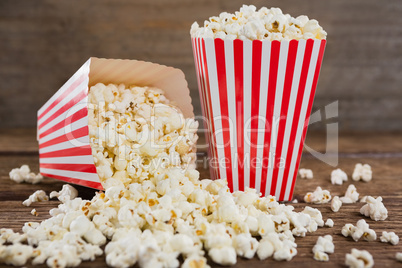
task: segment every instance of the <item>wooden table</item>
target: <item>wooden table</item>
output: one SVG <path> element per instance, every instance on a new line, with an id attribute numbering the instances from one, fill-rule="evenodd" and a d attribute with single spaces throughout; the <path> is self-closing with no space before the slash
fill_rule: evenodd
<path id="1" fill-rule="evenodd" d="M 346 134 L 339 137 L 339 168 L 343 169 L 350 177 L 355 164 L 359 162 L 371 164 L 373 171 L 373 179 L 370 183 L 358 182 L 353 182 L 361 196 L 365 195 L 382 196 L 390 216 L 384 221 L 376 222 L 362 216 L 359 212 L 362 203 L 350 204 L 344 204 L 338 213 L 331 212 L 329 204 L 312 206 L 321 209 L 324 219 L 331 218 L 336 222 L 333 228 L 319 228 L 317 232 L 309 234 L 303 238 L 296 238 L 298 253 L 291 262 L 276 262 L 271 259 L 260 262 L 257 258 L 250 260 L 238 259 L 237 267 L 265 267 L 269 266 L 282 267 L 340 267 L 344 266 L 345 254 L 355 248 L 368 250 L 373 256 L 377 267 L 397 267 L 402 265 L 395 260 L 395 252 L 402 252 L 402 242 L 396 246 L 386 243 L 381 243 L 378 238 L 375 242 L 355 242 L 350 238 L 346 238 L 341 235 L 341 229 L 344 224 L 349 223 L 355 224 L 359 219 L 364 218 L 376 232 L 379 237 L 383 230 L 396 232 L 402 239 L 402 207 L 402 134 Z M 39 185 L 17 184 L 10 180 L 8 174 L 10 170 L 23 164 L 28 164 L 34 172 L 38 172 L 38 150 L 34 129 L 15 129 L 13 130 L 0 130 L 0 228 L 11 228 L 19 232 L 25 221 L 40 221 L 49 217 L 48 210 L 57 206 L 59 202 L 54 201 L 35 203 L 30 207 L 26 207 L 21 204 L 30 194 L 39 189 L 43 189 L 48 193 L 54 190 L 60 190 L 63 182 L 47 178 Z M 306 205 L 302 200 L 305 193 L 314 190 L 317 185 L 329 190 L 332 195 L 343 195 L 352 179 L 340 186 L 330 184 L 330 173 L 334 168 L 314 158 L 309 153 L 304 153 L 301 163 L 301 167 L 313 169 L 315 179 L 309 180 L 298 179 L 294 197 L 301 202 L 293 205 L 298 212 Z M 319 235 L 331 234 L 334 240 L 335 248 L 335 253 L 330 255 L 330 261 L 326 263 L 314 261 L 311 250 Z M 308 133 L 307 144 L 317 151 L 325 152 L 325 134 Z M 97 258 L 95 262 L 85 262 L 80 267 L 106 267 L 104 256 Z M 80 196 L 89 200 L 93 195 L 95 190 L 82 187 L 77 187 Z M 34 207 L 40 215 L 36 217 L 29 213 Z M 202 178 L 208 177 L 208 171 L 201 169 Z M 0 267 L 8 267 L 1 264 Z"/>

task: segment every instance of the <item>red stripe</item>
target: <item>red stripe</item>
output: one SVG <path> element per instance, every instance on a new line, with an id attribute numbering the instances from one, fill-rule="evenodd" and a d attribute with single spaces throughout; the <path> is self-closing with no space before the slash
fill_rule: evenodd
<path id="1" fill-rule="evenodd" d="M 75 122 L 88 115 L 88 109 L 89 108 L 85 107 L 75 113 L 64 120 L 63 120 L 58 123 L 41 134 L 39 135 L 39 139 L 41 139 L 54 132 L 70 124 Z"/>
<path id="2" fill-rule="evenodd" d="M 267 108 L 266 113 L 265 132 L 264 143 L 262 172 L 261 173 L 261 192 L 264 197 L 265 195 L 265 191 L 266 187 L 270 153 L 270 147 L 271 133 L 273 121 L 273 114 L 274 110 L 277 81 L 278 67 L 279 63 L 280 45 L 281 43 L 278 41 L 273 41 L 271 44 L 271 54 L 270 63 L 268 87 Z M 264 160 L 268 162 L 264 164 Z"/>
<path id="3" fill-rule="evenodd" d="M 46 125 L 53 120 L 63 113 L 68 110 L 76 104 L 87 96 L 87 94 L 86 90 L 83 90 L 76 96 L 58 110 L 47 119 L 38 126 L 39 129 Z"/>
<path id="4" fill-rule="evenodd" d="M 58 157 L 77 156 L 88 155 L 92 155 L 92 151 L 90 146 L 88 145 L 84 146 L 71 148 L 61 150 L 43 153 L 40 154 L 40 158 L 47 158 Z"/>
<path id="5" fill-rule="evenodd" d="M 260 91 L 261 71 L 262 49 L 262 42 L 258 40 L 254 40 L 252 43 L 252 68 L 251 107 L 251 117 L 250 126 L 251 130 L 250 135 L 250 187 L 255 189 L 256 173 L 256 156 L 258 141 L 258 125 L 259 105 Z"/>
<path id="6" fill-rule="evenodd" d="M 39 115 L 38 116 L 38 120 L 39 120 L 44 116 L 54 107 L 58 104 L 59 104 L 61 100 L 65 98 L 79 85 L 89 76 L 86 73 L 82 75 L 77 79 L 55 100 L 52 103 L 48 108 Z"/>
<path id="7" fill-rule="evenodd" d="M 290 197 L 292 197 L 294 188 L 295 181 L 297 174 L 303 147 L 306 134 L 309 121 L 313 102 L 314 98 L 319 75 L 323 57 L 325 48 L 326 40 L 321 40 L 319 52 L 314 75 L 310 97 L 306 115 L 306 119 L 304 123 L 303 129 L 303 133 L 299 149 L 298 156 L 294 173 L 293 178 L 292 189 L 291 187 Z"/>
<path id="8" fill-rule="evenodd" d="M 287 154 L 284 173 L 283 177 L 286 182 L 289 180 L 288 175 L 289 177 L 289 170 L 293 156 L 294 143 L 295 141 L 298 127 L 298 123 L 300 118 L 300 114 L 303 101 L 303 95 L 304 95 L 308 72 L 313 46 L 313 40 L 309 39 L 306 43 L 302 66 L 297 94 L 293 120 L 292 123 L 291 133 L 289 139 L 289 148 Z M 284 186 L 285 190 L 281 191 L 280 200 L 284 199 L 284 194 L 286 190 Z M 292 189 L 294 185 L 294 181 L 293 178 L 290 178 L 292 181 Z"/>
<path id="9" fill-rule="evenodd" d="M 40 163 L 40 167 L 43 168 L 53 169 L 71 171 L 75 171 L 89 173 L 97 173 L 96 168 L 94 164 L 74 164 L 54 163 Z"/>
<path id="10" fill-rule="evenodd" d="M 244 190 L 244 109 L 243 111 L 244 103 L 244 98 L 243 94 L 244 90 L 244 78 L 243 47 L 243 41 L 238 39 L 234 40 L 234 69 L 235 83 L 236 105 L 236 115 L 237 137 L 238 166 L 238 180 L 239 190 L 242 191 Z"/>
<path id="11" fill-rule="evenodd" d="M 212 142 L 211 136 L 210 115 L 210 110 L 208 107 L 208 105 L 206 97 L 206 84 L 204 72 L 204 67 L 202 61 L 202 49 L 203 49 L 201 44 L 202 42 L 202 38 L 198 38 L 196 39 L 197 55 L 197 61 L 199 70 L 200 80 L 200 84 L 201 88 L 200 89 L 201 101 L 203 109 L 203 115 L 207 118 L 202 118 L 205 119 L 204 122 L 207 131 L 206 134 L 206 138 L 207 142 Z M 214 159 L 215 157 L 212 149 L 210 145 L 208 149 L 208 154 L 210 158 L 210 159 Z M 210 173 L 215 179 L 217 176 L 215 170 L 211 165 L 210 167 Z"/>
<path id="12" fill-rule="evenodd" d="M 221 39 L 214 39 L 215 46 L 216 62 L 217 71 L 218 79 L 219 93 L 220 103 L 222 122 L 222 131 L 224 144 L 225 158 L 225 166 L 227 179 L 228 183 L 228 187 L 233 191 L 232 165 L 231 155 L 230 132 L 230 128 L 228 112 L 227 86 L 226 77 L 225 51 L 224 45 L 224 41 Z"/>
<path id="13" fill-rule="evenodd" d="M 77 129 L 73 131 L 60 136 L 48 141 L 41 144 L 39 144 L 39 148 L 41 149 L 46 147 L 64 142 L 74 140 L 81 137 L 88 135 L 88 126 L 84 126 L 84 127 Z"/>
<path id="14" fill-rule="evenodd" d="M 282 100 L 279 122 L 278 126 L 278 130 L 275 155 L 273 168 L 273 172 L 271 188 L 270 194 L 275 195 L 278 178 L 279 168 L 283 146 L 284 135 L 285 131 L 290 98 L 296 58 L 298 44 L 298 40 L 291 40 L 289 43 L 287 63 L 286 64 L 286 68 Z M 286 188 L 286 181 L 283 181 L 284 184 Z M 277 200 L 281 202 L 281 199 Z M 283 188 L 280 189 L 283 190 Z"/>
<path id="15" fill-rule="evenodd" d="M 103 188 L 100 182 L 95 182 L 82 180 L 80 179 L 72 178 L 61 176 L 45 173 L 40 173 L 44 176 L 56 179 L 70 183 L 84 186 L 100 190 L 103 190 Z"/>
<path id="16" fill-rule="evenodd" d="M 209 104 L 209 110 L 208 108 L 210 120 L 209 118 L 209 125 L 212 129 L 210 137 L 210 140 L 212 140 L 212 144 L 211 149 L 214 156 L 213 162 L 215 160 L 213 169 L 215 172 L 215 178 L 217 179 L 219 178 L 218 173 L 219 175 L 219 166 L 216 165 L 216 161 L 218 160 L 218 156 L 217 152 L 216 143 L 215 131 L 214 120 L 212 104 L 211 97 L 211 92 L 209 78 L 208 67 L 206 55 L 205 41 L 206 40 L 202 39 L 202 49 L 205 68 L 205 73 L 206 85 L 207 89 L 206 92 L 207 97 L 207 101 Z"/>
<path id="17" fill-rule="evenodd" d="M 198 43 L 198 38 L 192 38 L 193 52 L 197 77 L 198 88 L 199 90 L 199 94 L 201 97 L 200 102 L 201 100 L 201 105 L 202 113 L 205 117 L 206 113 L 205 100 L 204 101 L 202 85 L 201 81 L 202 77 L 200 67 L 200 61 L 198 57 L 199 52 Z M 204 120 L 203 119 L 203 123 L 205 130 L 206 128 L 208 132 L 208 124 L 209 123 Z M 208 133 L 205 132 L 205 136 L 207 144 L 209 144 Z"/>

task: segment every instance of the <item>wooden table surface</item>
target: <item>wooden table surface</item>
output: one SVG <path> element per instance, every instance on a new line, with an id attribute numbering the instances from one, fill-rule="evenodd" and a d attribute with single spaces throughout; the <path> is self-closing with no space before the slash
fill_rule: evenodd
<path id="1" fill-rule="evenodd" d="M 293 197 L 298 199 L 299 203 L 293 205 L 296 211 L 301 211 L 306 204 L 302 200 L 305 193 L 314 190 L 316 186 L 320 186 L 331 191 L 332 196 L 343 195 L 349 185 L 352 181 L 350 177 L 355 164 L 359 162 L 371 164 L 373 171 L 373 179 L 370 183 L 358 182 L 353 182 L 361 196 L 365 195 L 382 196 L 389 213 L 388 219 L 377 222 L 363 216 L 359 212 L 362 203 L 350 204 L 344 204 L 338 213 L 332 213 L 329 204 L 311 206 L 321 209 L 324 220 L 331 217 L 335 223 L 333 228 L 323 227 L 303 238 L 296 238 L 298 253 L 290 262 L 277 262 L 270 259 L 261 262 L 256 258 L 249 260 L 239 258 L 236 267 L 322 267 L 344 267 L 345 254 L 350 252 L 352 248 L 363 249 L 367 250 L 373 255 L 376 267 L 402 267 L 395 259 L 395 252 L 402 252 L 402 242 L 396 246 L 386 243 L 380 243 L 379 238 L 382 231 L 393 231 L 402 238 L 402 180 L 402 134 L 346 134 L 339 137 L 339 168 L 343 169 L 349 176 L 349 181 L 340 186 L 330 184 L 330 173 L 334 168 L 305 153 L 302 158 L 301 167 L 313 169 L 315 179 L 309 180 L 298 179 Z M 36 185 L 24 184 L 17 184 L 10 180 L 8 174 L 12 168 L 19 167 L 23 164 L 28 164 L 34 172 L 38 172 L 38 150 L 34 129 L 15 129 L 11 130 L 0 130 L 0 228 L 11 228 L 18 232 L 26 221 L 40 221 L 49 217 L 48 210 L 57 206 L 59 202 L 54 201 L 35 203 L 30 207 L 25 207 L 20 203 L 36 190 L 42 189 L 49 193 L 54 190 L 60 190 L 63 183 L 46 177 L 42 183 Z M 341 229 L 344 224 L 349 223 L 355 224 L 361 218 L 365 219 L 376 232 L 378 237 L 377 241 L 371 242 L 363 241 L 355 242 L 350 238 L 346 238 L 341 235 Z M 335 246 L 335 253 L 329 255 L 330 261 L 326 263 L 314 261 L 311 250 L 319 235 L 332 234 Z M 325 134 L 309 133 L 306 144 L 317 151 L 325 152 Z M 81 263 L 81 267 L 106 267 L 103 255 L 92 262 Z M 82 187 L 77 187 L 80 197 L 89 199 L 94 195 L 94 190 Z M 29 212 L 34 208 L 39 212 L 39 217 L 32 216 Z M 208 171 L 201 169 L 202 178 L 208 178 Z M 0 267 L 8 267 L 1 264 Z"/>

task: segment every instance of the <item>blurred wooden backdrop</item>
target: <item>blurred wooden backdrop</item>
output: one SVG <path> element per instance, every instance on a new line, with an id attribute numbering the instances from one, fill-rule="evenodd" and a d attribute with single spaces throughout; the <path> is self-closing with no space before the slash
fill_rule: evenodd
<path id="1" fill-rule="evenodd" d="M 0 0 L 0 128 L 35 126 L 37 109 L 91 56 L 114 58 L 139 59 L 173 66 L 183 70 L 189 83 L 196 113 L 201 114 L 189 33 L 190 26 L 195 20 L 201 23 L 206 18 L 224 11 L 234 12 L 245 2 L 238 0 L 200 0 L 196 1 L 178 0 L 72 0 L 68 1 L 50 0 Z M 375 131 L 402 130 L 402 0 L 273 0 L 268 1 L 249 1 L 257 6 L 280 7 L 285 12 L 295 16 L 304 14 L 317 19 L 329 34 L 324 62 L 313 109 L 317 110 L 334 101 L 339 101 L 339 113 L 340 131 Z M 317 124 L 316 128 L 323 128 L 325 124 Z"/>

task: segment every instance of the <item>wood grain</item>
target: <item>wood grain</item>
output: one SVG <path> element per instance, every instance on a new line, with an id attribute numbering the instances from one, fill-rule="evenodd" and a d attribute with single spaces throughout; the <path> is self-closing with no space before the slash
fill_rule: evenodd
<path id="1" fill-rule="evenodd" d="M 402 252 L 402 244 L 395 246 L 378 241 L 370 242 L 363 241 L 355 242 L 350 238 L 343 237 L 340 232 L 343 225 L 347 223 L 356 223 L 359 219 L 364 218 L 376 232 L 379 237 L 382 231 L 395 231 L 397 235 L 402 236 L 400 228 L 402 224 L 402 168 L 401 164 L 402 158 L 401 135 L 391 134 L 380 136 L 372 134 L 365 135 L 353 135 L 341 136 L 339 144 L 341 145 L 339 165 L 350 177 L 354 166 L 358 162 L 371 164 L 374 173 L 373 180 L 369 183 L 349 181 L 343 185 L 337 186 L 330 184 L 330 173 L 334 168 L 306 154 L 302 158 L 301 167 L 310 168 L 314 171 L 314 180 L 297 179 L 294 197 L 300 203 L 292 204 L 296 211 L 300 211 L 307 205 L 303 201 L 303 197 L 306 192 L 313 191 L 318 185 L 330 191 L 332 195 L 343 195 L 347 187 L 351 183 L 355 184 L 360 195 L 382 196 L 390 216 L 384 221 L 376 222 L 363 216 L 358 212 L 363 203 L 349 204 L 344 204 L 338 213 L 331 212 L 329 204 L 310 206 L 321 209 L 324 220 L 331 217 L 336 225 L 332 228 L 319 228 L 317 232 L 309 234 L 303 238 L 296 238 L 298 254 L 291 262 L 277 262 L 270 259 L 261 262 L 256 258 L 249 260 L 238 258 L 238 262 L 235 267 L 323 267 L 344 267 L 345 254 L 355 248 L 368 250 L 373 256 L 377 267 L 396 267 L 401 265 L 395 259 L 395 252 Z M 28 163 L 34 172 L 38 172 L 38 156 L 32 154 L 33 143 L 27 142 L 32 140 L 32 131 L 19 131 L 26 134 L 16 135 L 14 141 L 18 144 L 19 139 L 30 148 L 25 155 L 19 148 L 18 153 L 8 155 L 2 152 L 3 145 L 8 143 L 8 139 L 16 131 L 0 132 L 0 228 L 11 228 L 19 232 L 25 221 L 40 221 L 50 217 L 48 211 L 58 205 L 58 201 L 35 203 L 30 207 L 25 207 L 20 203 L 36 190 L 43 189 L 48 193 L 54 190 L 59 190 L 64 183 L 47 177 L 39 185 L 17 184 L 9 179 L 8 173 L 12 168 Z M 331 234 L 334 240 L 335 248 L 335 253 L 330 255 L 330 262 L 324 263 L 314 261 L 311 250 L 319 235 Z M 325 141 L 325 136 L 314 133 L 308 136 L 316 138 L 310 139 L 311 147 L 322 148 L 322 142 Z M 98 258 L 93 262 L 85 262 L 79 267 L 107 267 L 103 256 Z M 85 199 L 90 199 L 94 194 L 95 190 L 77 186 L 79 196 Z M 199 167 L 201 178 L 209 178 L 208 169 Z M 29 213 L 34 207 L 40 215 L 36 217 Z M 199 157 L 205 157 L 205 152 L 200 152 Z M 381 147 L 385 148 L 385 153 L 381 152 Z M 5 268 L 10 266 L 0 265 L 0 268 Z M 218 267 L 209 261 L 212 267 Z"/>
<path id="2" fill-rule="evenodd" d="M 245 1 L 205 0 L 192 1 L 184 0 L 138 0 L 134 1 L 116 0 L 81 0 L 63 1 L 41 0 L 34 1 L 26 0 L 1 0 L 0 5 L 0 87 L 0 127 L 15 127 L 36 126 L 36 110 L 91 56 L 145 60 L 173 66 L 183 70 L 189 83 L 196 115 L 201 113 L 189 34 L 190 25 L 195 21 L 202 23 L 204 19 L 221 12 L 238 10 Z M 379 1 L 375 0 L 313 0 L 301 2 L 297 0 L 280 1 L 247 0 L 258 7 L 266 5 L 281 7 L 284 12 L 294 15 L 305 14 L 318 20 L 328 32 L 328 42 L 313 110 L 321 109 L 334 101 L 339 101 L 339 122 L 342 130 L 371 130 L 375 131 L 402 130 L 401 118 L 402 110 L 402 59 L 401 16 L 402 2 L 398 0 Z M 311 127 L 323 130 L 326 125 L 317 123 Z"/>

